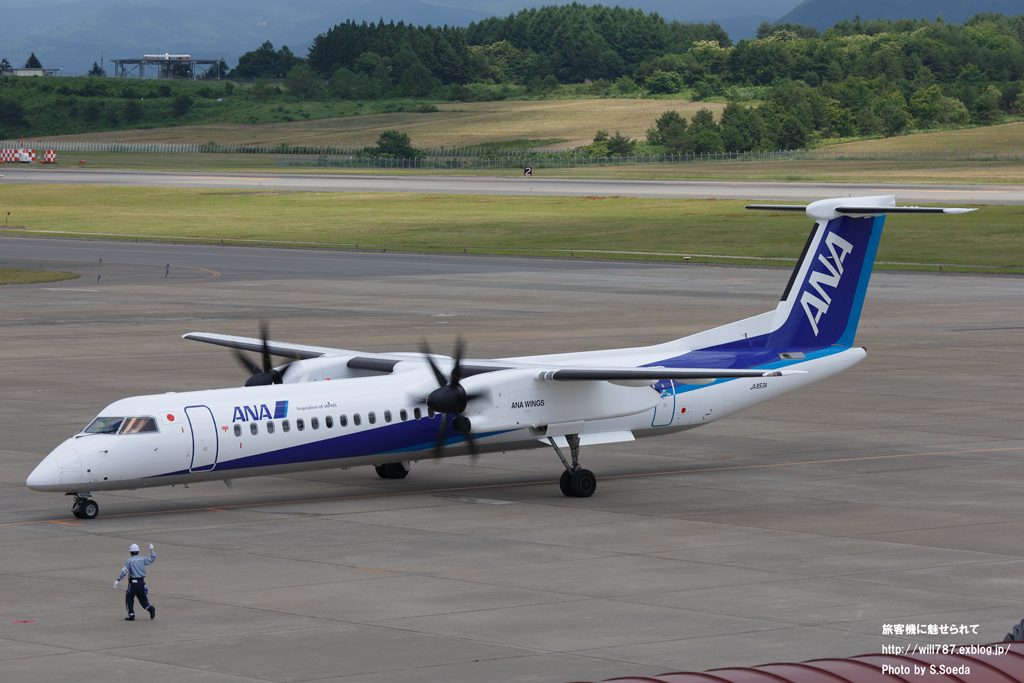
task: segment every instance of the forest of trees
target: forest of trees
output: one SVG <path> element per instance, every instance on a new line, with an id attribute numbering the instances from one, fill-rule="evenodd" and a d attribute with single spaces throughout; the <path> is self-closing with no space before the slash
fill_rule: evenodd
<path id="1" fill-rule="evenodd" d="M 268 42 L 241 57 L 228 78 L 255 79 L 253 88 L 238 89 L 259 101 L 279 97 L 298 101 L 359 100 L 412 97 L 451 101 L 556 96 L 689 98 L 730 102 L 720 120 L 666 121 L 648 134 L 645 144 L 673 151 L 738 151 L 803 147 L 827 139 L 900 133 L 908 130 L 991 123 L 1024 111 L 1024 17 L 979 13 L 963 24 L 913 19 L 901 20 L 843 21 L 823 32 L 795 24 L 761 24 L 755 38 L 734 43 L 718 24 L 667 22 L 657 14 L 635 9 L 574 4 L 522 10 L 506 17 L 492 17 L 463 28 L 348 22 L 332 27 L 314 40 L 306 59 Z M 7 129 L 15 117 L 6 106 Z"/>

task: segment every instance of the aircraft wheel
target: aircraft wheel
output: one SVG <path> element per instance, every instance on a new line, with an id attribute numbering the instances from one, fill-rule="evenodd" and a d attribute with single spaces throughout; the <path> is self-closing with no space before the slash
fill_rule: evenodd
<path id="1" fill-rule="evenodd" d="M 592 496 L 596 488 L 596 477 L 591 471 L 584 469 L 580 469 L 573 473 L 570 478 L 570 489 L 573 496 L 583 498 Z"/>
<path id="2" fill-rule="evenodd" d="M 386 476 L 392 479 L 404 479 L 409 473 L 409 471 L 402 462 L 397 462 L 395 463 L 389 463 L 384 465 Z"/>
<path id="3" fill-rule="evenodd" d="M 97 503 L 90 499 L 83 501 L 80 507 L 80 511 L 79 518 L 86 519 L 95 519 L 98 515 L 99 507 Z"/>
<path id="4" fill-rule="evenodd" d="M 82 509 L 84 501 L 77 501 L 73 505 L 71 510 L 73 515 L 77 518 L 82 519 Z"/>
<path id="5" fill-rule="evenodd" d="M 562 493 L 569 498 L 574 496 L 571 489 L 570 484 L 571 473 L 568 470 L 564 470 L 559 481 L 559 486 Z"/>
<path id="6" fill-rule="evenodd" d="M 373 467 L 380 478 L 390 478 L 387 472 L 387 465 L 377 465 Z"/>

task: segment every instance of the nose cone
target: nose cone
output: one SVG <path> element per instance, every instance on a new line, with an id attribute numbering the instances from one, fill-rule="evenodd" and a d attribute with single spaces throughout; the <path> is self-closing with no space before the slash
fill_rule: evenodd
<path id="1" fill-rule="evenodd" d="M 68 439 L 57 447 L 45 458 L 37 466 L 26 480 L 26 485 L 33 490 L 42 491 L 63 491 L 74 490 L 75 484 L 79 484 L 82 480 L 82 462 L 75 448 L 73 439 Z"/>
<path id="2" fill-rule="evenodd" d="M 38 491 L 48 491 L 57 490 L 60 485 L 60 470 L 57 466 L 53 455 L 52 454 L 43 459 L 28 477 L 25 484 L 31 489 Z"/>

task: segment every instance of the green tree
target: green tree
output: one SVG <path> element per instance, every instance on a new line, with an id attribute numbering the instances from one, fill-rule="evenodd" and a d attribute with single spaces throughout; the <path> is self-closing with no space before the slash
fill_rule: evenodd
<path id="1" fill-rule="evenodd" d="M 400 93 L 406 96 L 415 97 L 424 97 L 429 95 L 435 88 L 436 83 L 429 69 L 423 64 L 416 62 L 405 70 L 400 80 L 398 88 Z"/>
<path id="2" fill-rule="evenodd" d="M 270 41 L 266 41 L 256 50 L 243 54 L 239 59 L 238 65 L 230 74 L 231 78 L 256 79 L 284 79 L 287 74 L 300 60 L 291 52 L 287 46 L 282 46 L 280 50 L 275 51 L 273 45 Z"/>
<path id="3" fill-rule="evenodd" d="M 26 62 L 24 68 L 31 69 L 39 69 L 43 68 L 40 62 L 33 52 L 32 52 Z"/>
<path id="4" fill-rule="evenodd" d="M 893 91 L 879 98 L 876 105 L 876 114 L 882 122 L 883 131 L 886 136 L 894 136 L 910 126 L 910 117 L 907 110 L 906 102 L 901 92 Z"/>
<path id="5" fill-rule="evenodd" d="M 23 104 L 16 100 L 4 98 L 0 98 L 0 129 L 15 129 L 20 127 L 25 121 L 26 110 Z"/>
<path id="6" fill-rule="evenodd" d="M 87 74 L 88 76 L 93 77 L 103 77 L 106 75 L 104 70 L 98 65 L 95 61 L 92 67 Z"/>
<path id="7" fill-rule="evenodd" d="M 719 126 L 715 121 L 712 112 L 705 108 L 701 108 L 692 118 L 686 132 L 686 140 L 685 151 L 698 154 L 717 153 L 725 151 Z"/>
<path id="8" fill-rule="evenodd" d="M 172 111 L 174 115 L 181 117 L 188 113 L 194 102 L 192 98 L 186 93 L 181 93 L 174 98 L 172 102 Z"/>
<path id="9" fill-rule="evenodd" d="M 671 72 L 659 71 L 655 71 L 646 78 L 645 82 L 645 86 L 650 93 L 655 94 L 670 94 L 678 92 L 682 86 L 682 81 L 678 74 Z"/>
<path id="10" fill-rule="evenodd" d="M 985 123 L 991 123 L 1001 118 L 1002 114 L 1000 107 L 1002 96 L 1001 92 L 995 85 L 989 85 L 976 100 L 975 105 L 975 118 L 978 122 Z"/>
<path id="11" fill-rule="evenodd" d="M 424 156 L 423 152 L 411 146 L 409 135 L 395 130 L 386 130 L 380 134 L 375 147 L 368 147 L 365 151 L 369 154 L 376 156 L 389 156 L 399 158 L 418 158 Z"/>
<path id="12" fill-rule="evenodd" d="M 10 62 L 4 57 L 0 62 L 0 71 L 7 71 L 12 70 L 12 66 Z"/>
<path id="13" fill-rule="evenodd" d="M 938 86 L 933 85 L 915 92 L 910 99 L 909 110 L 920 128 L 927 128 L 933 126 L 944 109 L 943 96 Z"/>
<path id="14" fill-rule="evenodd" d="M 123 113 L 125 120 L 131 123 L 137 122 L 143 118 L 144 111 L 138 100 L 130 99 L 126 104 Z"/>
<path id="15" fill-rule="evenodd" d="M 647 141 L 651 144 L 664 146 L 672 150 L 678 151 L 684 143 L 686 131 L 688 125 L 686 119 L 682 117 L 674 110 L 666 110 L 655 122 L 655 126 L 647 131 Z"/>
<path id="16" fill-rule="evenodd" d="M 285 78 L 284 87 L 292 96 L 299 100 L 317 100 L 323 92 L 323 81 L 312 70 L 306 62 L 302 61 L 292 67 Z"/>
<path id="17" fill-rule="evenodd" d="M 627 156 L 632 154 L 637 142 L 628 137 L 624 136 L 617 130 L 615 135 L 608 138 L 607 145 L 609 153 L 613 155 Z"/>
<path id="18" fill-rule="evenodd" d="M 348 99 L 352 97 L 352 91 L 356 84 L 357 74 L 345 67 L 339 67 L 331 76 L 328 83 L 329 92 L 333 96 L 342 99 Z"/>

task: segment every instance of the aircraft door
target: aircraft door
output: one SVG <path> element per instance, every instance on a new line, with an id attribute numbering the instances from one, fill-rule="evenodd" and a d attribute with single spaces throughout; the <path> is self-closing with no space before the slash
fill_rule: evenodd
<path id="1" fill-rule="evenodd" d="M 661 398 L 655 409 L 655 413 L 652 422 L 652 427 L 662 427 L 671 425 L 674 417 L 676 400 L 674 383 L 670 380 L 666 380 L 655 385 L 655 389 L 660 390 Z"/>
<path id="2" fill-rule="evenodd" d="M 192 460 L 190 471 L 207 471 L 215 468 L 218 454 L 218 436 L 215 421 L 211 410 L 206 406 L 190 406 L 185 408 L 185 413 L 191 427 L 192 445 Z"/>

